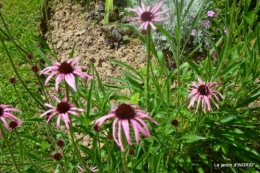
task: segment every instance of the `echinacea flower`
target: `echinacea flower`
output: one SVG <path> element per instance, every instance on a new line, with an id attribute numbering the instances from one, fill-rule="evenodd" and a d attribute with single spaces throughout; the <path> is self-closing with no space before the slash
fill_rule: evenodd
<path id="1" fill-rule="evenodd" d="M 89 166 L 87 162 L 86 165 L 86 167 L 92 171 L 93 172 L 97 172 L 98 170 L 97 166 Z M 83 168 L 79 166 L 78 167 L 79 172 L 84 172 Z"/>
<path id="2" fill-rule="evenodd" d="M 69 125 L 68 123 L 70 122 L 69 115 L 70 114 L 77 116 L 78 116 L 78 113 L 75 111 L 79 111 L 83 112 L 84 111 L 83 109 L 74 107 L 75 106 L 71 103 L 69 101 L 68 103 L 66 98 L 65 97 L 62 101 L 55 96 L 52 97 L 58 102 L 57 106 L 53 106 L 49 104 L 43 104 L 46 106 L 52 109 L 48 110 L 39 116 L 42 117 L 50 113 L 52 114 L 48 116 L 47 122 L 49 122 L 52 117 L 58 114 L 57 123 L 56 125 L 59 130 L 60 127 L 60 122 L 61 118 L 62 118 L 64 122 L 67 129 L 69 129 Z"/>
<path id="3" fill-rule="evenodd" d="M 82 72 L 82 71 L 79 70 L 87 67 L 83 66 L 75 66 L 75 65 L 80 59 L 80 57 L 75 57 L 77 58 L 72 58 L 66 61 L 61 63 L 57 62 L 52 66 L 47 67 L 40 72 L 40 75 L 44 74 L 49 75 L 46 80 L 45 83 L 46 86 L 51 78 L 52 77 L 57 74 L 56 82 L 55 83 L 55 88 L 57 92 L 58 90 L 58 86 L 60 82 L 61 82 L 64 78 L 68 85 L 72 87 L 74 91 L 77 91 L 76 86 L 75 80 L 75 76 L 79 76 L 84 79 L 87 77 L 91 79 L 93 79 L 93 77 Z"/>
<path id="4" fill-rule="evenodd" d="M 205 114 L 207 107 L 208 111 L 212 111 L 212 109 L 210 101 L 212 101 L 218 109 L 219 107 L 217 103 L 219 102 L 218 94 L 222 99 L 224 99 L 223 95 L 214 89 L 219 86 L 218 85 L 216 82 L 211 82 L 207 83 L 202 80 L 200 76 L 198 79 L 199 80 L 199 84 L 196 84 L 196 82 L 192 82 L 191 87 L 192 85 L 192 88 L 188 97 L 189 98 L 191 98 L 188 108 L 189 108 L 193 107 L 196 100 L 197 100 L 197 104 L 196 113 L 200 104 L 203 110 Z M 217 101 L 214 101 L 215 100 Z"/>
<path id="5" fill-rule="evenodd" d="M 8 118 L 12 120 L 18 124 L 20 124 L 22 121 L 11 113 L 9 112 L 11 111 L 15 112 L 19 112 L 20 113 L 21 111 L 15 108 L 11 108 L 9 105 L 1 104 L 0 105 L 0 119 L 3 123 L 7 131 L 11 130 L 10 129 L 10 126 L 9 125 L 5 118 Z M 1 136 L 1 130 L 0 132 L 0 138 Z"/>
<path id="6" fill-rule="evenodd" d="M 159 18 L 158 15 L 162 14 L 168 11 L 170 9 L 166 9 L 160 12 L 158 12 L 158 10 L 162 5 L 164 1 L 161 1 L 151 9 L 151 6 L 145 7 L 143 3 L 141 3 L 141 7 L 138 7 L 138 9 L 134 9 L 130 8 L 130 12 L 131 11 L 135 12 L 138 16 L 138 17 L 129 18 L 129 20 L 136 21 L 138 21 L 142 23 L 140 27 L 138 28 L 141 30 L 147 30 L 148 25 L 149 25 L 153 28 L 151 29 L 156 29 L 154 25 L 153 26 L 153 22 L 162 21 L 168 18 Z"/>
<path id="7" fill-rule="evenodd" d="M 109 114 L 102 117 L 94 121 L 95 129 L 101 130 L 100 129 L 100 127 L 105 120 L 112 118 L 114 118 L 112 129 L 113 133 L 113 138 L 114 140 L 124 153 L 124 147 L 122 141 L 122 127 L 127 141 L 129 145 L 133 145 L 130 137 L 130 127 L 129 129 L 130 123 L 133 128 L 135 136 L 135 140 L 139 146 L 140 139 L 139 132 L 140 132 L 145 136 L 149 138 L 150 137 L 150 133 L 147 125 L 143 119 L 146 118 L 153 122 L 153 123 L 158 124 L 149 114 L 140 109 L 134 109 L 131 105 L 123 103 L 116 107 L 110 110 Z"/>

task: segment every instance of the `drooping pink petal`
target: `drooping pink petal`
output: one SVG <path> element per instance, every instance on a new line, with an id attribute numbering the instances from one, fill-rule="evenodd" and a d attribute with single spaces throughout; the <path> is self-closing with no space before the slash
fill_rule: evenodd
<path id="1" fill-rule="evenodd" d="M 134 129 L 135 139 L 138 145 L 140 144 L 139 130 L 136 124 L 136 121 L 134 120 L 130 120 L 133 128 Z"/>
<path id="2" fill-rule="evenodd" d="M 115 142 L 116 142 L 119 147 L 120 145 L 118 139 L 117 141 L 116 133 L 118 128 L 116 126 L 118 123 L 118 119 L 116 118 L 113 123 L 112 129 L 113 133 L 112 131 L 113 135 L 113 138 Z"/>
<path id="3" fill-rule="evenodd" d="M 0 118 L 4 124 L 5 127 L 7 131 L 9 131 L 9 127 L 8 123 L 5 119 L 4 117 L 0 117 Z"/>
<path id="4" fill-rule="evenodd" d="M 73 88 L 74 91 L 77 91 L 76 86 L 74 75 L 70 74 L 66 74 L 68 75 L 65 75 L 65 80 L 68 84 L 69 86 Z"/>
<path id="5" fill-rule="evenodd" d="M 119 120 L 118 123 L 118 143 L 122 151 L 124 152 L 124 147 L 122 143 L 122 120 Z"/>
<path id="6" fill-rule="evenodd" d="M 129 145 L 132 145 L 132 142 L 130 136 L 129 124 L 128 120 L 122 120 L 122 124 L 123 128 L 127 141 Z"/>

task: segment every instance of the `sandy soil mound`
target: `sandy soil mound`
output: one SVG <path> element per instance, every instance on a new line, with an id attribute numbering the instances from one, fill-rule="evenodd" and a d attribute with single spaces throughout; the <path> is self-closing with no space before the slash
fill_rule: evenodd
<path id="1" fill-rule="evenodd" d="M 82 57 L 82 58 L 79 64 L 86 65 L 90 62 L 90 58 L 95 58 L 96 62 L 94 64 L 101 77 L 103 81 L 107 82 L 107 78 L 112 77 L 122 77 L 122 69 L 118 66 L 111 63 L 108 58 L 111 58 L 125 63 L 137 69 L 145 65 L 146 55 L 145 51 L 141 49 L 141 45 L 137 44 L 130 43 L 126 45 L 123 45 L 117 49 L 105 44 L 105 40 L 104 33 L 100 30 L 100 25 L 102 21 L 98 24 L 90 18 L 93 13 L 98 13 L 100 6 L 97 4 L 92 3 L 91 8 L 93 9 L 92 13 L 86 12 L 85 7 L 82 7 L 80 3 L 76 4 L 67 0 L 62 3 L 58 2 L 60 0 L 55 0 L 52 6 L 50 22 L 51 28 L 51 32 L 53 40 L 54 47 L 59 59 L 62 61 L 67 60 L 75 42 L 76 43 L 74 57 L 78 56 Z M 48 33 L 46 33 L 45 37 L 50 46 L 51 44 L 51 40 Z M 102 27 L 110 30 L 116 26 L 110 25 L 106 25 Z"/>

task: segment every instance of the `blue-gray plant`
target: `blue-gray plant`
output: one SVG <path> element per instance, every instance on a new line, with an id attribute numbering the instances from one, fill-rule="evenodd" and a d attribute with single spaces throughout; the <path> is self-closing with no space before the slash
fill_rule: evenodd
<path id="1" fill-rule="evenodd" d="M 160 25 L 170 33 L 174 38 L 175 36 L 174 31 L 177 26 L 177 20 L 178 16 L 177 12 L 177 8 L 182 8 L 180 15 L 181 15 L 181 34 L 182 38 L 187 39 L 185 38 L 190 37 L 191 31 L 193 29 L 192 37 L 192 41 L 188 42 L 200 47 L 199 50 L 202 51 L 203 47 L 207 49 L 210 45 L 210 40 L 212 40 L 210 29 L 210 22 L 212 17 L 208 17 L 207 12 L 211 9 L 209 9 L 211 2 L 208 0 L 171 0 L 165 1 L 161 8 L 163 10 L 167 8 L 171 9 L 162 16 L 170 19 L 160 22 Z M 159 50 L 167 49 L 170 47 L 168 43 L 164 34 L 160 32 L 155 32 L 153 35 L 153 39 L 156 46 Z M 141 0 L 146 6 L 149 5 L 153 6 L 153 5 L 158 3 L 158 0 Z M 139 0 L 130 0 L 134 8 L 139 6 Z M 196 15 L 198 20 L 196 22 L 194 26 L 192 22 L 196 19 Z M 197 14 L 201 11 L 200 15 Z"/>

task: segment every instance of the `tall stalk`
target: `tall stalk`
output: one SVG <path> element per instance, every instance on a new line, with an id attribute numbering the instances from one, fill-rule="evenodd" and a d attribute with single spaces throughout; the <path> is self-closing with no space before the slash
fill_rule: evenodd
<path id="1" fill-rule="evenodd" d="M 8 140 L 6 135 L 2 127 L 1 122 L 0 124 L 0 131 L 2 135 L 2 139 L 3 138 L 6 145 L 8 149 L 12 159 L 14 165 L 18 173 L 22 173 L 21 172 L 18 166 L 13 153 Z"/>
<path id="2" fill-rule="evenodd" d="M 72 123 L 72 119 L 70 114 L 68 114 L 69 116 L 69 131 L 71 139 L 71 142 L 75 152 L 76 156 L 81 164 L 81 165 L 86 172 L 86 173 L 90 173 L 91 171 L 86 167 L 86 163 L 84 161 L 81 156 L 78 148 L 74 138 L 74 135 Z M 65 83 L 66 97 L 68 103 L 69 101 L 69 87 L 67 83 Z"/>
<path id="3" fill-rule="evenodd" d="M 150 70 L 151 52 L 150 48 L 151 50 L 151 27 L 152 26 L 148 25 L 147 34 L 147 65 L 146 80 L 146 89 L 147 109 L 149 112 L 150 108 L 150 87 L 149 82 L 150 76 L 149 74 Z"/>
<path id="4" fill-rule="evenodd" d="M 36 164 L 33 162 L 28 154 L 28 152 L 22 141 L 19 136 L 15 128 L 14 131 L 14 132 L 16 136 L 19 141 L 19 142 L 22 147 L 24 151 L 25 149 L 25 152 L 29 160 L 29 161 L 33 167 L 34 167 L 37 172 L 41 173 L 42 172 L 38 169 L 38 165 L 34 165 Z"/>
<path id="5" fill-rule="evenodd" d="M 7 56 L 9 60 L 14 71 L 14 72 L 18 78 L 20 82 L 21 82 L 23 86 L 30 95 L 37 103 L 39 105 L 45 110 L 46 110 L 46 107 L 42 104 L 44 103 L 41 103 L 29 89 L 25 83 L 22 79 L 16 68 L 11 56 L 9 53 L 9 52 L 4 42 L 4 40 L 2 36 L 0 36 L 0 40 L 3 46 L 4 50 L 7 54 Z"/>

